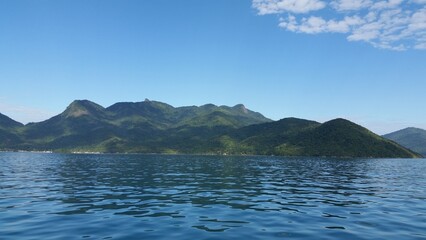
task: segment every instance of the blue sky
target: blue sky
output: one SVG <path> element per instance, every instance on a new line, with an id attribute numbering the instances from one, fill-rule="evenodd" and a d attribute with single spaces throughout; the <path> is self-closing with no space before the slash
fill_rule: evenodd
<path id="1" fill-rule="evenodd" d="M 142 101 L 146 98 L 166 102 L 174 106 L 199 105 L 210 103 L 221 105 L 234 105 L 239 103 L 270 118 L 299 117 L 323 122 L 338 117 L 344 117 L 381 134 L 411 126 L 426 128 L 425 94 L 426 84 L 426 0 L 398 0 L 380 1 L 358 0 L 218 0 L 210 1 L 188 0 L 146 0 L 142 1 L 82 0 L 67 1 L 63 0 L 0 0 L 0 112 L 24 123 L 44 120 L 63 111 L 73 99 L 89 99 L 106 107 L 116 102 L 127 101 Z"/>

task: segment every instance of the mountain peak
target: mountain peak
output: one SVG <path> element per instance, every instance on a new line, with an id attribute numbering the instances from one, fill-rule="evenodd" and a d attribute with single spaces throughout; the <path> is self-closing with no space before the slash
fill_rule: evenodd
<path id="1" fill-rule="evenodd" d="M 217 106 L 211 103 L 207 103 L 209 104 L 205 104 L 201 106 L 199 107 L 201 108 L 217 108 Z"/>
<path id="2" fill-rule="evenodd" d="M 342 118 L 337 118 L 329 121 L 325 122 L 322 124 L 325 128 L 327 126 L 336 127 L 344 127 L 353 129 L 364 130 L 368 130 L 363 127 L 349 120 Z"/>
<path id="3" fill-rule="evenodd" d="M 342 118 L 334 118 L 336 119 L 329 120 L 328 123 L 343 123 L 354 124 L 354 123 L 346 119 Z"/>
<path id="4" fill-rule="evenodd" d="M 426 130 L 420 128 L 412 127 L 407 127 L 407 128 L 400 130 L 403 131 L 416 131 L 417 132 L 418 131 L 423 132 L 421 131 L 426 131 Z"/>
<path id="5" fill-rule="evenodd" d="M 241 111 L 246 114 L 248 113 L 248 109 L 244 106 L 246 105 L 240 104 L 238 104 L 233 107 L 233 108 Z"/>
<path id="6" fill-rule="evenodd" d="M 83 99 L 84 100 L 75 100 L 68 106 L 86 106 L 97 105 L 97 104 L 91 101 Z"/>
<path id="7" fill-rule="evenodd" d="M 97 115 L 105 109 L 101 106 L 95 103 L 88 100 L 74 100 L 67 108 L 63 113 L 62 115 L 66 118 L 71 118 L 69 117 L 75 118 L 83 116 L 93 115 Z"/>

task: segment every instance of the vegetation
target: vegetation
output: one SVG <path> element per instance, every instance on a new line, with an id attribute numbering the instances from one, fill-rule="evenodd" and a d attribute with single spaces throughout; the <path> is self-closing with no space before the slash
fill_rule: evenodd
<path id="1" fill-rule="evenodd" d="M 239 129 L 226 136 L 222 136 L 216 141 L 220 142 L 218 150 L 223 149 L 228 152 L 233 153 L 261 154 L 274 155 L 305 156 L 325 156 L 348 157 L 419 157 L 419 155 L 377 135 L 362 127 L 344 119 L 336 119 L 322 124 L 315 122 L 301 119 L 287 118 L 276 122 L 254 125 Z"/>
<path id="2" fill-rule="evenodd" d="M 19 128 L 23 127 L 23 124 L 20 123 L 15 121 L 8 117 L 2 114 L 0 114 L 0 149 L 11 149 L 11 147 L 15 146 L 21 143 L 21 140 L 17 132 Z"/>
<path id="3" fill-rule="evenodd" d="M 322 124 L 317 122 L 293 118 L 271 121 L 259 113 L 248 110 L 242 104 L 231 107 L 209 104 L 198 107 L 194 106 L 176 108 L 164 103 L 146 100 L 142 102 L 130 103 L 117 103 L 107 108 L 86 100 L 78 100 L 70 104 L 64 112 L 43 122 L 22 125 L 3 115 L 0 115 L 0 148 L 8 150 L 27 150 L 69 152 L 117 152 L 140 153 L 181 153 L 216 154 L 242 154 L 324 156 L 367 157 L 418 157 L 419 155 L 377 135 L 360 126 L 343 119 L 338 119 Z"/>
<path id="4" fill-rule="evenodd" d="M 391 140 L 403 146 L 421 154 L 426 157 L 426 130 L 410 127 L 411 128 L 406 128 L 395 132 L 384 135 L 383 137 Z"/>

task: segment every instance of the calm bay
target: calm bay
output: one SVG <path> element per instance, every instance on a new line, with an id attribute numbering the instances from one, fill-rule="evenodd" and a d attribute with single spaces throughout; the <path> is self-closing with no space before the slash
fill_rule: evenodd
<path id="1" fill-rule="evenodd" d="M 271 157 L 259 156 L 219 156 L 91 154 L 0 153 L 0 239 L 196 239 L 426 239 L 426 159 L 355 159 Z"/>

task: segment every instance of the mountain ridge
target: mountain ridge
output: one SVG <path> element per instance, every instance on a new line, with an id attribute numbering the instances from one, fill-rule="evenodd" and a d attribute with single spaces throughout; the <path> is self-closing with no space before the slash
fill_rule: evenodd
<path id="1" fill-rule="evenodd" d="M 242 104 L 231 106 L 217 106 L 213 104 L 197 106 L 174 107 L 168 104 L 147 99 L 141 102 L 118 102 L 106 108 L 88 100 L 75 100 L 61 113 L 45 121 L 23 125 L 7 117 L 5 127 L 0 128 L 0 149 L 19 150 L 35 150 L 39 151 L 52 150 L 58 152 L 118 152 L 141 153 L 177 153 L 200 154 L 248 154 L 302 156 L 378 157 L 421 157 L 414 152 L 404 148 L 393 142 L 385 139 L 356 124 L 344 119 L 335 119 L 324 123 L 296 118 L 285 118 L 274 122 L 257 112 L 249 110 Z"/>

